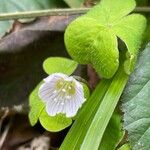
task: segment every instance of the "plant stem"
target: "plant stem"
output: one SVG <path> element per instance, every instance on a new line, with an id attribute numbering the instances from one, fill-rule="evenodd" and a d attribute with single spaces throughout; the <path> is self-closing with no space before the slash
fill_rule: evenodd
<path id="1" fill-rule="evenodd" d="M 50 9 L 44 10 L 34 11 L 22 12 L 10 13 L 6 13 L 0 14 L 0 21 L 5 20 L 23 19 L 28 18 L 33 18 L 47 16 L 59 16 L 76 15 L 80 15 L 85 13 L 91 8 L 74 8 L 72 9 Z M 137 7 L 134 11 L 134 12 L 149 13 L 150 13 L 150 7 Z"/>
<path id="2" fill-rule="evenodd" d="M 24 12 L 8 13 L 0 14 L 0 20 L 10 20 L 17 19 L 32 18 L 38 17 L 49 16 L 62 16 L 67 15 L 65 16 L 70 15 L 78 15 L 86 13 L 89 9 L 87 8 L 75 8 L 73 9 L 49 9 L 45 10 L 33 11 Z"/>

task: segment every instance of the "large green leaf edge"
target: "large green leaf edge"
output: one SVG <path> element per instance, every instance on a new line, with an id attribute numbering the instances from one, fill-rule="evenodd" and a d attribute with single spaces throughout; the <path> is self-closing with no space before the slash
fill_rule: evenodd
<path id="1" fill-rule="evenodd" d="M 138 59 L 138 63 L 136 65 L 135 70 L 131 76 L 131 77 L 125 90 L 122 97 L 123 106 L 122 107 L 124 114 L 124 129 L 126 129 L 128 133 L 128 136 L 132 149 L 135 150 L 139 149 L 148 150 L 150 149 L 149 137 L 150 137 L 150 87 L 150 43 L 149 43 L 144 51 L 141 52 Z"/>
<path id="2" fill-rule="evenodd" d="M 137 55 L 139 50 L 142 39 L 143 33 L 146 27 L 146 19 L 144 16 L 137 14 L 128 14 L 135 8 L 136 4 L 134 0 L 128 0 L 124 1 L 120 0 L 102 0 L 98 5 L 94 7 L 86 14 L 78 18 L 71 23 L 67 28 L 65 34 L 65 44 L 68 52 L 72 58 L 80 63 L 85 64 L 91 64 L 95 69 L 99 75 L 107 79 L 112 78 L 118 69 L 119 63 L 119 54 L 117 38 L 119 38 L 125 43 L 127 52 L 126 56 L 126 60 L 124 63 L 124 68 L 125 72 L 129 75 L 133 70 L 137 59 Z M 111 43 L 110 45 L 107 43 Z"/>

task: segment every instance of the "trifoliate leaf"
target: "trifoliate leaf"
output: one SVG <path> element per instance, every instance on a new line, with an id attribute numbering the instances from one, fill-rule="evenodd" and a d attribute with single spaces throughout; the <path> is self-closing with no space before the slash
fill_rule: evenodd
<path id="1" fill-rule="evenodd" d="M 117 48 L 117 36 L 126 44 L 127 50 L 127 57 L 125 63 L 125 70 L 127 74 L 130 74 L 134 67 L 134 66 L 139 48 L 141 42 L 142 34 L 146 26 L 146 20 L 143 16 L 139 15 L 128 15 L 135 7 L 135 0 L 125 0 L 127 1 L 119 0 L 101 0 L 100 4 L 99 4 L 92 9 L 85 15 L 77 19 L 70 24 L 66 30 L 65 37 L 65 43 L 68 51 L 72 58 L 83 64 L 91 64 L 96 70 L 98 74 L 105 78 L 110 78 L 116 73 L 119 64 L 118 59 L 118 54 L 119 52 Z"/>
<path id="2" fill-rule="evenodd" d="M 124 64 L 125 70 L 127 74 L 129 74 L 133 71 L 137 57 L 138 51 L 140 47 L 141 41 L 141 36 L 143 32 L 143 29 L 145 29 L 145 18 L 141 15 L 137 14 L 133 14 L 121 19 L 117 24 L 118 25 L 114 25 L 113 30 L 116 35 L 125 43 L 128 50 L 127 55 L 127 59 Z"/>
<path id="3" fill-rule="evenodd" d="M 98 73 L 106 78 L 108 78 L 112 77 L 118 68 L 119 64 L 118 57 L 119 59 L 119 53 L 117 47 L 117 37 L 107 28 L 102 26 L 95 20 L 91 18 L 86 17 L 82 17 L 71 23 L 71 24 L 67 29 L 65 35 L 65 42 L 69 53 L 72 57 L 74 59 L 83 64 L 92 64 Z"/>
<path id="4" fill-rule="evenodd" d="M 78 65 L 78 63 L 74 61 L 67 58 L 57 57 L 49 57 L 51 58 L 46 59 L 43 64 L 43 67 L 44 69 L 47 74 L 58 73 L 60 72 L 66 74 L 66 75 L 70 75 L 74 72 Z"/>
<path id="5" fill-rule="evenodd" d="M 45 110 L 43 110 L 39 118 L 39 120 L 42 126 L 47 130 L 53 132 L 57 132 L 66 128 L 67 127 L 71 125 L 72 121 L 72 119 L 70 118 L 66 118 L 65 115 L 61 114 L 59 114 L 53 117 L 49 116 Z"/>
<path id="6" fill-rule="evenodd" d="M 124 118 L 124 128 L 128 131 L 128 135 L 129 141 L 133 150 L 141 149 L 145 150 L 149 150 L 150 148 L 150 144 L 149 140 L 150 136 L 150 44 L 148 44 L 147 48 L 141 53 L 137 64 L 134 72 L 131 77 L 122 97 L 123 104 Z"/>
<path id="7" fill-rule="evenodd" d="M 107 26 L 111 28 L 111 25 L 113 25 L 117 23 L 120 19 L 127 15 L 134 9 L 136 5 L 135 0 L 124 0 L 126 1 L 120 0 L 101 0 L 100 4 L 99 4 L 89 11 L 87 14 L 88 17 L 96 19 L 99 23 L 105 26 Z"/>

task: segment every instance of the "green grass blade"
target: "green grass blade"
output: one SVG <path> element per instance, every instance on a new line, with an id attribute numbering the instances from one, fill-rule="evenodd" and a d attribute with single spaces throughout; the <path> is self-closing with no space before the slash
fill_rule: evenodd
<path id="1" fill-rule="evenodd" d="M 81 144 L 91 123 L 92 119 L 93 118 L 100 103 L 108 88 L 110 86 L 111 80 L 102 80 L 99 85 L 98 85 L 89 99 L 82 110 L 81 111 L 78 117 L 71 128 L 66 137 L 60 148 L 60 150 L 64 150 L 68 149 L 68 148 L 72 150 L 77 149 L 79 149 L 79 147 Z"/>
<path id="2" fill-rule="evenodd" d="M 101 103 L 95 115 L 86 135 L 82 144 L 80 150 L 98 150 L 98 148 L 102 139 L 102 137 L 107 126 L 112 115 L 117 104 L 125 86 L 128 80 L 128 74 L 127 76 L 124 72 L 124 70 L 121 66 L 117 73 L 113 79 L 113 80 Z"/>

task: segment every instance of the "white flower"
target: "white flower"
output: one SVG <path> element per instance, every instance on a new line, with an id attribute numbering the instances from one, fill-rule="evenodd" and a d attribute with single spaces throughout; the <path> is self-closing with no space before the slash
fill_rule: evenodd
<path id="1" fill-rule="evenodd" d="M 61 113 L 66 114 L 67 117 L 71 117 L 75 116 L 79 108 L 81 107 L 85 100 L 84 95 L 83 87 L 81 83 L 76 80 L 72 77 L 68 77 L 67 75 L 60 73 L 55 73 L 51 75 L 44 79 L 45 82 L 43 83 L 39 89 L 39 96 L 46 104 L 46 109 L 47 113 L 51 116 L 55 116 L 57 114 Z"/>

